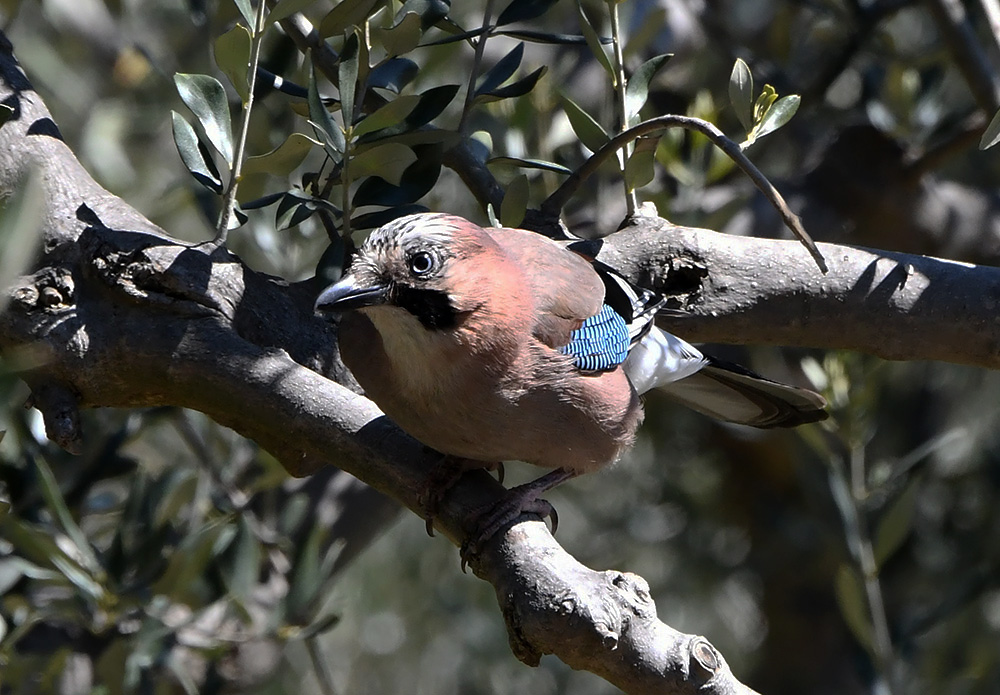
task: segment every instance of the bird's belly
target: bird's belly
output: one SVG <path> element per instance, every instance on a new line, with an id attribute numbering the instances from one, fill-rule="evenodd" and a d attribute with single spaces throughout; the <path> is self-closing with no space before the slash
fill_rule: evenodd
<path id="1" fill-rule="evenodd" d="M 595 402 L 586 398 L 587 394 L 574 393 L 542 387 L 511 393 L 499 388 L 468 391 L 460 395 L 461 389 L 445 390 L 415 398 L 405 398 L 400 392 L 371 395 L 387 415 L 418 440 L 440 452 L 463 458 L 488 462 L 518 460 L 549 468 L 563 467 L 583 473 L 611 463 L 631 444 L 641 418 L 641 405 L 626 385 L 622 398 Z M 624 379 L 623 375 L 582 376 L 584 387 L 597 387 L 601 379 Z"/>
<path id="2" fill-rule="evenodd" d="M 349 315 L 341 322 L 341 356 L 369 397 L 404 430 L 429 447 L 452 456 L 487 462 L 518 460 L 550 468 L 563 467 L 583 473 L 611 463 L 631 444 L 642 417 L 641 404 L 621 369 L 597 375 L 580 375 L 565 356 L 539 344 L 530 347 L 526 362 L 534 366 L 526 371 L 515 364 L 484 367 L 484 361 L 441 338 L 414 331 L 405 336 L 398 333 L 382 334 L 365 318 Z"/>

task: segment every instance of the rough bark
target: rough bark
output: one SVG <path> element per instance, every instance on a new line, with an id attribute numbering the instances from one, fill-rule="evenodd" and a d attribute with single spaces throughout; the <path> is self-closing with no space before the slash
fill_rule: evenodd
<path id="1" fill-rule="evenodd" d="M 728 343 L 748 343 L 857 350 L 893 360 L 938 360 L 991 368 L 1000 367 L 1000 327 L 996 312 L 1000 297 L 1000 269 L 937 258 L 843 245 L 817 244 L 829 264 L 829 272 L 823 275 L 799 242 L 727 236 L 704 230 L 678 227 L 659 219 L 644 219 L 616 234 L 602 249 L 601 258 L 644 285 L 676 297 L 691 316 L 661 323 L 689 340 Z"/>

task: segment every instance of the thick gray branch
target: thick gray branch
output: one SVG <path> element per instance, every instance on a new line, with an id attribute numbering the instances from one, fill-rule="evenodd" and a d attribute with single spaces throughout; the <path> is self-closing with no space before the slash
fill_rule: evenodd
<path id="1" fill-rule="evenodd" d="M 822 274 L 798 242 L 737 237 L 706 230 L 675 226 L 658 218 L 642 218 L 604 242 L 601 258 L 641 284 L 677 297 L 681 306 L 691 312 L 690 318 L 663 320 L 663 324 L 689 340 L 728 343 L 751 343 L 856 350 L 895 360 L 938 360 L 992 368 L 1000 367 L 1000 320 L 996 317 L 1000 299 L 1000 269 L 928 257 L 840 245 L 818 244 L 829 265 L 829 273 Z"/>

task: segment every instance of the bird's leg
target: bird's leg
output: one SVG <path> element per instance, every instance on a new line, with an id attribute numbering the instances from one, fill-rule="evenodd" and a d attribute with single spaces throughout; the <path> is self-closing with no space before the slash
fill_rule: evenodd
<path id="1" fill-rule="evenodd" d="M 427 535 L 434 537 L 433 522 L 439 508 L 446 494 L 457 482 L 466 469 L 465 460 L 451 455 L 444 454 L 433 466 L 425 489 L 420 497 L 420 501 L 426 525 Z"/>
<path id="2" fill-rule="evenodd" d="M 433 466 L 425 489 L 420 497 L 420 501 L 426 525 L 426 530 L 429 536 L 434 537 L 433 522 L 437 515 L 438 510 L 445 496 L 467 470 L 479 468 L 484 468 L 489 471 L 498 470 L 501 484 L 503 479 L 503 466 L 502 462 L 486 463 L 450 455 L 442 454 L 440 459 Z"/>
<path id="3" fill-rule="evenodd" d="M 558 525 L 558 516 L 553 506 L 540 496 L 558 485 L 576 476 L 578 472 L 564 468 L 557 468 L 534 480 L 512 488 L 496 503 L 483 509 L 476 513 L 473 529 L 467 536 L 460 551 L 463 571 L 470 558 L 479 553 L 486 542 L 523 513 L 533 513 L 543 518 L 552 517 L 552 532 L 555 533 Z"/>

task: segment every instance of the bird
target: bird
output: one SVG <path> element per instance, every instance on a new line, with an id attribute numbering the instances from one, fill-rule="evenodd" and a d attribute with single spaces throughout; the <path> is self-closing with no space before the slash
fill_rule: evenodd
<path id="1" fill-rule="evenodd" d="M 314 309 L 322 316 L 339 318 L 339 354 L 366 394 L 393 421 L 422 444 L 445 455 L 453 471 L 493 467 L 506 461 L 521 461 L 551 470 L 534 481 L 510 489 L 507 496 L 481 519 L 475 534 L 482 543 L 526 510 L 546 515 L 555 512 L 541 496 L 557 484 L 614 463 L 631 447 L 644 414 L 640 395 L 654 388 L 690 408 L 720 420 L 762 428 L 797 426 L 826 418 L 825 401 L 819 393 L 766 379 L 743 367 L 713 358 L 654 324 L 657 316 L 668 312 L 664 296 L 633 284 L 611 267 L 537 233 L 516 228 L 482 227 L 462 217 L 432 212 L 402 216 L 373 231 L 359 247 L 343 277 L 319 293 Z"/>

